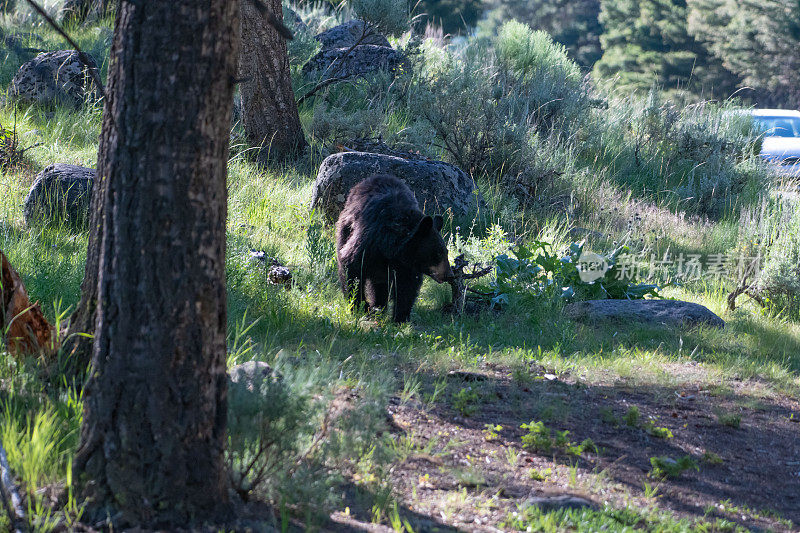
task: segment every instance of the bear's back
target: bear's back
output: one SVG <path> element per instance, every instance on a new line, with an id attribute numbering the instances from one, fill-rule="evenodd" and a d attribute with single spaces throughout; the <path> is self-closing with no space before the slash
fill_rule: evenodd
<path id="1" fill-rule="evenodd" d="M 396 248 L 416 225 L 423 216 L 413 192 L 402 180 L 390 175 L 382 174 L 372 176 L 362 181 L 351 189 L 337 224 L 337 246 L 347 248 L 347 255 L 378 251 L 385 258 L 395 254 Z"/>
<path id="2" fill-rule="evenodd" d="M 348 196 L 344 210 L 359 208 L 365 211 L 371 211 L 375 209 L 398 209 L 419 211 L 419 205 L 413 193 L 406 183 L 394 176 L 386 174 L 378 174 L 361 181 L 352 188 Z"/>

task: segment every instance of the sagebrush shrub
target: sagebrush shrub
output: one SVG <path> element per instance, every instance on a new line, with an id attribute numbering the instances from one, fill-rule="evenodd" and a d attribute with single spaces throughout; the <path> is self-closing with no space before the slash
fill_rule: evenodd
<path id="1" fill-rule="evenodd" d="M 763 199 L 760 205 L 743 210 L 740 218 L 738 244 L 732 255 L 748 259 L 746 266 L 751 270 L 741 273 L 739 282 L 744 286 L 750 286 L 749 294 L 757 296 L 766 309 L 772 313 L 783 312 L 794 318 L 800 317 L 800 214 L 796 201 L 780 197 Z"/>
<path id="2" fill-rule="evenodd" d="M 511 21 L 505 25 L 494 42 L 484 39 L 473 39 L 465 47 L 443 49 L 430 43 L 422 46 L 414 64 L 414 77 L 409 87 L 408 106 L 435 137 L 435 143 L 452 162 L 476 176 L 521 177 L 535 184 L 540 176 L 552 174 L 553 169 L 544 167 L 537 155 L 545 141 L 542 136 L 568 136 L 585 114 L 591 103 L 588 90 L 582 80 L 577 65 L 567 57 L 565 49 L 554 43 L 546 33 L 534 31 L 525 25 Z"/>
<path id="3" fill-rule="evenodd" d="M 750 118 L 736 111 L 734 104 L 698 103 L 681 108 L 668 101 L 663 101 L 658 90 L 654 87 L 643 102 L 633 97 L 611 101 L 609 110 L 597 112 L 591 128 L 595 133 L 587 137 L 587 156 L 596 155 L 607 163 L 615 180 L 639 192 L 654 195 L 658 201 L 687 212 L 719 218 L 751 199 L 747 195 L 764 187 L 768 179 L 767 170 L 758 158 L 760 147 L 759 133 Z"/>
<path id="4" fill-rule="evenodd" d="M 549 128 L 559 121 L 571 122 L 585 111 L 589 103 L 589 93 L 584 85 L 579 66 L 568 56 L 565 46 L 553 41 L 549 34 L 543 31 L 534 31 L 528 26 L 516 21 L 509 21 L 502 26 L 495 41 L 495 47 L 505 86 L 508 91 L 514 91 L 515 104 L 525 106 L 520 112 L 529 115 L 538 126 Z"/>

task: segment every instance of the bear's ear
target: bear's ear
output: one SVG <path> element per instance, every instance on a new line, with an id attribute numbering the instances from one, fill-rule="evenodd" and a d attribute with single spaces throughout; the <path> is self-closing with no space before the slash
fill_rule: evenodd
<path id="1" fill-rule="evenodd" d="M 416 238 L 423 237 L 430 233 L 434 226 L 434 222 L 431 216 L 424 216 L 419 222 L 412 234 L 412 239 Z"/>
<path id="2" fill-rule="evenodd" d="M 438 232 L 441 232 L 444 222 L 443 217 L 440 215 L 435 215 L 433 218 L 433 225 L 434 229 Z"/>

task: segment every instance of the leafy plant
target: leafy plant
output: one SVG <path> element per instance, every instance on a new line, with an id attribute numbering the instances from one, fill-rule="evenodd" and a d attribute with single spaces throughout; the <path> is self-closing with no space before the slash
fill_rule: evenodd
<path id="1" fill-rule="evenodd" d="M 488 441 L 496 440 L 499 436 L 498 432 L 503 430 L 503 425 L 495 425 L 490 423 L 485 425 L 485 429 L 483 430 L 484 438 Z"/>
<path id="2" fill-rule="evenodd" d="M 517 294 L 560 298 L 567 301 L 595 299 L 641 299 L 648 295 L 659 297 L 656 284 L 633 284 L 620 270 L 619 257 L 629 249 L 623 245 L 607 255 L 584 253 L 584 243 L 571 243 L 565 255 L 560 257 L 554 253 L 549 242 L 534 241 L 528 245 L 517 245 L 511 248 L 510 255 L 504 254 L 496 257 L 496 277 L 491 286 L 493 290 L 491 300 L 494 305 L 508 304 L 510 295 Z"/>
<path id="3" fill-rule="evenodd" d="M 453 394 L 452 401 L 453 399 L 453 408 L 459 412 L 462 416 L 469 417 L 477 411 L 477 404 L 480 399 L 479 395 L 470 387 L 466 387 Z"/>
<path id="4" fill-rule="evenodd" d="M 717 418 L 720 424 L 736 429 L 740 428 L 742 418 L 740 414 L 735 413 L 723 412 L 717 412 Z"/>
<path id="5" fill-rule="evenodd" d="M 579 456 L 589 449 L 597 454 L 598 448 L 591 439 L 586 439 L 579 444 L 575 444 L 569 440 L 569 431 L 567 430 L 552 432 L 552 430 L 546 427 L 542 421 L 532 421 L 529 423 L 520 425 L 521 429 L 527 430 L 528 434 L 523 434 L 521 438 L 524 447 L 542 453 L 550 453 L 554 451 L 562 451 L 568 455 Z"/>
<path id="6" fill-rule="evenodd" d="M 552 450 L 554 444 L 550 429 L 545 426 L 543 422 L 539 421 L 532 421 L 519 427 L 528 432 L 521 437 L 524 448 L 531 449 L 537 452 L 548 453 Z"/>
<path id="7" fill-rule="evenodd" d="M 696 462 L 691 456 L 686 455 L 676 460 L 666 456 L 650 458 L 652 469 L 649 475 L 654 478 L 678 478 L 684 472 L 688 470 L 700 470 Z"/>
<path id="8" fill-rule="evenodd" d="M 552 473 L 552 469 L 548 468 L 544 470 L 538 470 L 534 468 L 530 470 L 529 474 L 529 478 L 535 481 L 546 482 L 549 478 Z"/>
<path id="9" fill-rule="evenodd" d="M 668 439 L 673 438 L 673 434 L 668 428 L 664 427 L 658 427 L 651 421 L 647 421 L 642 425 L 642 429 L 650 435 L 659 438 L 664 439 Z"/>
<path id="10" fill-rule="evenodd" d="M 608 407 L 600 408 L 599 414 L 601 419 L 604 423 L 609 424 L 615 426 L 619 426 L 619 420 L 614 413 L 612 409 Z"/>
<path id="11" fill-rule="evenodd" d="M 634 427 L 638 426 L 640 418 L 640 412 L 638 406 L 630 406 L 623 418 L 623 420 L 627 426 Z"/>
<path id="12" fill-rule="evenodd" d="M 724 462 L 722 458 L 717 454 L 713 452 L 706 450 L 701 458 L 703 462 L 713 465 L 720 465 Z"/>

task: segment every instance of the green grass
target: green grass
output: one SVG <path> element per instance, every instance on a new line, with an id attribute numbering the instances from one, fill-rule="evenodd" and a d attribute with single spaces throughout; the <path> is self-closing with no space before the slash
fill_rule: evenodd
<path id="1" fill-rule="evenodd" d="M 606 531 L 628 532 L 639 531 L 676 533 L 681 532 L 699 532 L 714 531 L 721 532 L 745 531 L 734 523 L 719 519 L 713 521 L 701 520 L 693 521 L 678 518 L 654 509 L 644 511 L 630 507 L 620 509 L 605 507 L 599 510 L 589 509 L 565 509 L 554 511 L 543 511 L 535 506 L 527 506 L 511 514 L 503 526 L 514 530 L 525 531 L 553 532 L 572 531 L 583 532 Z"/>
<path id="2" fill-rule="evenodd" d="M 287 403 L 295 414 L 318 423 L 339 393 L 350 392 L 356 399 L 356 410 L 338 421 L 335 429 L 310 456 L 328 467 L 324 476 L 312 469 L 301 473 L 278 468 L 269 471 L 280 490 L 263 490 L 260 496 L 275 501 L 288 497 L 296 514 L 323 512 L 302 502 L 328 501 L 334 477 L 355 473 L 371 491 L 382 490 L 383 469 L 393 458 L 419 450 L 413 440 L 399 442 L 385 436 L 385 408 L 387 396 L 422 396 L 428 409 L 445 404 L 466 415 L 481 416 L 479 401 L 465 393 L 448 389 L 443 377 L 451 369 L 477 369 L 486 362 L 528 380 L 532 363 L 590 386 L 620 383 L 631 388 L 677 390 L 688 384 L 720 388 L 757 378 L 759 388 L 740 392 L 758 399 L 773 393 L 800 398 L 800 323 L 766 315 L 747 305 L 733 313 L 726 311 L 726 284 L 695 282 L 663 289 L 663 295 L 704 304 L 728 322 L 724 331 L 700 327 L 685 331 L 635 327 L 598 327 L 575 324 L 560 317 L 561 303 L 527 298 L 513 299 L 500 314 L 487 309 L 475 316 L 444 316 L 439 309 L 449 300 L 449 288 L 426 280 L 409 324 L 371 323 L 351 313 L 336 284 L 332 226 L 308 207 L 313 180 L 321 159 L 318 145 L 304 161 L 264 170 L 246 161 L 246 146 L 235 145 L 229 165 L 226 279 L 228 292 L 230 364 L 259 358 L 285 373 L 288 398 L 308 400 Z M 623 145 L 617 130 L 594 161 L 572 156 L 567 207 L 524 209 L 489 179 L 479 184 L 493 213 L 475 224 L 452 222 L 446 228 L 452 256 L 462 249 L 477 259 L 488 260 L 516 237 L 548 241 L 558 250 L 569 242 L 571 226 L 593 229 L 607 236 L 590 243 L 603 252 L 624 240 L 642 250 L 711 254 L 727 251 L 736 243 L 738 217 L 726 215 L 713 222 L 679 215 L 667 191 L 680 183 L 665 180 L 653 158 L 641 169 L 634 169 L 629 145 Z M 20 108 L 0 106 L 0 123 L 16 124 L 24 146 L 43 143 L 27 152 L 23 165 L 0 174 L 0 248 L 22 276 L 33 301 L 39 300 L 50 319 L 78 303 L 87 245 L 86 233 L 64 227 L 26 227 L 22 215 L 22 202 L 35 173 L 55 161 L 94 167 L 102 116 L 99 106 L 79 110 Z M 81 404 L 70 390 L 49 385 L 32 361 L 15 362 L 0 348 L 0 376 L 4 403 L 0 432 L 13 467 L 31 488 L 66 478 L 66 467 L 76 446 Z M 548 531 L 645 528 L 654 531 L 735 530 L 731 524 L 691 522 L 656 511 L 628 508 L 544 513 L 528 507 L 507 520 L 508 527 Z M 267 284 L 262 266 L 249 258 L 254 249 L 276 257 L 291 268 L 297 286 L 289 291 Z M 98 61 L 103 59 L 110 22 L 71 30 Z M 565 433 L 560 443 L 543 424 L 540 432 L 534 428 L 530 448 L 566 448 L 570 444 Z M 540 406 L 542 419 L 562 421 L 569 417 L 569 402 L 554 400 Z M 4 89 L 24 58 L 5 50 L 6 59 L 0 66 L 0 89 Z M 27 42 L 53 49 L 61 47 L 57 37 L 39 25 Z M 313 440 L 314 432 L 305 427 L 297 438 L 298 448 L 280 448 L 285 457 L 298 457 Z M 638 414 L 608 413 L 609 422 L 640 427 L 642 417 Z M 393 115 L 389 130 L 405 128 L 408 117 Z M 13 19 L 0 19 L 2 31 L 19 31 Z M 483 484 L 467 470 L 461 480 L 466 486 Z M 626 223 L 635 212 L 644 216 L 633 228 Z M 647 428 L 665 438 L 669 433 L 651 423 Z M 519 455 L 507 448 L 507 459 L 516 463 Z M 302 119 L 309 124 L 313 110 L 305 108 Z M 690 362 L 692 372 L 680 372 Z"/>

